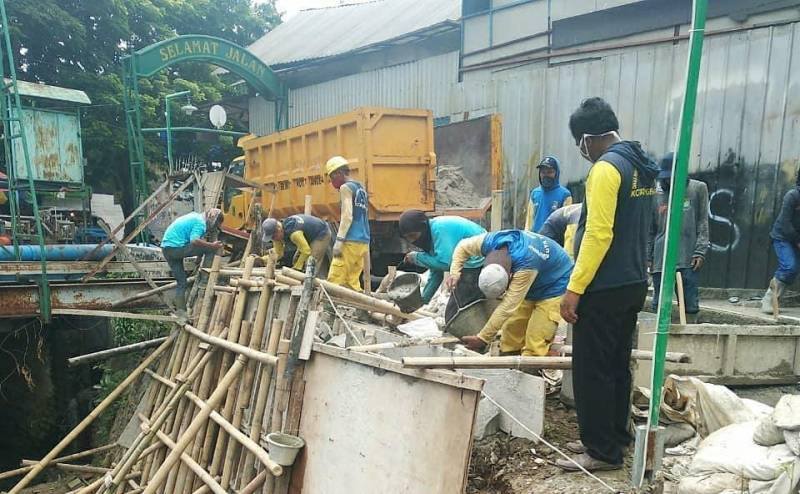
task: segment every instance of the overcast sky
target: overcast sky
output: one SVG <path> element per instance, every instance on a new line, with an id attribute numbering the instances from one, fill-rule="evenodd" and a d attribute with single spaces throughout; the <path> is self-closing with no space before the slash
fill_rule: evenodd
<path id="1" fill-rule="evenodd" d="M 289 18 L 298 11 L 306 9 L 315 8 L 335 6 L 341 4 L 345 4 L 360 3 L 368 0 L 277 0 L 276 4 L 279 11 L 285 13 L 284 20 Z"/>

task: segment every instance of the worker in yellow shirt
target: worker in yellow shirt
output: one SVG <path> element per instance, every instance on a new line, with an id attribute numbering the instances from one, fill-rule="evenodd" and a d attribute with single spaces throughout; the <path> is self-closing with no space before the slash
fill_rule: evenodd
<path id="1" fill-rule="evenodd" d="M 336 240 L 333 247 L 333 255 L 327 281 L 358 291 L 362 291 L 360 278 L 364 268 L 364 258 L 369 253 L 370 233 L 368 211 L 368 193 L 362 184 L 350 178 L 349 160 L 340 156 L 333 156 L 326 164 L 326 174 L 330 177 L 331 185 L 340 192 L 341 215 Z"/>
<path id="2" fill-rule="evenodd" d="M 630 359 L 638 313 L 642 309 L 647 291 L 647 246 L 656 190 L 655 181 L 660 169 L 645 153 L 637 142 L 624 141 L 618 136 L 619 123 L 611 107 L 602 98 L 585 99 L 570 118 L 569 127 L 583 157 L 592 163 L 586 182 L 586 192 L 575 240 L 576 260 L 561 306 L 561 314 L 567 322 L 573 324 L 573 385 L 581 440 L 565 445 L 575 455 L 572 459 L 588 471 L 621 469 L 623 465 L 623 452 L 633 439 L 629 433 L 631 384 Z M 556 464 L 566 470 L 575 471 L 580 469 L 572 462 L 560 459 Z"/>
<path id="3" fill-rule="evenodd" d="M 475 236 L 459 242 L 453 255 L 448 286 L 451 290 L 455 288 L 465 263 L 470 257 L 485 256 L 485 261 L 478 280 L 478 287 L 488 299 L 503 299 L 477 336 L 464 336 L 461 341 L 470 349 L 481 350 L 501 331 L 500 350 L 504 353 L 520 353 L 524 356 L 546 356 L 560 320 L 559 307 L 561 297 L 566 287 L 573 264 L 564 249 L 551 239 L 528 231 L 518 230 L 504 230 Z"/>
<path id="4" fill-rule="evenodd" d="M 326 222 L 314 216 L 302 214 L 296 214 L 279 221 L 270 217 L 262 222 L 262 245 L 272 242 L 277 259 L 283 258 L 287 239 L 296 247 L 292 269 L 303 271 L 307 260 L 311 256 L 315 259 L 318 273 L 326 252 L 330 244 L 331 236 L 330 228 Z"/>

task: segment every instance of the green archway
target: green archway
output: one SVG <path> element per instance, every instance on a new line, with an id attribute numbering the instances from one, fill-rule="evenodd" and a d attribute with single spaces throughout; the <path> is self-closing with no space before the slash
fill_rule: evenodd
<path id="1" fill-rule="evenodd" d="M 183 62 L 194 61 L 206 62 L 226 69 L 242 78 L 264 98 L 275 102 L 275 129 L 284 129 L 287 123 L 288 93 L 286 86 L 270 68 L 245 48 L 220 38 L 201 35 L 183 35 L 153 44 L 123 58 L 124 100 L 129 149 L 130 169 L 134 195 L 134 206 L 138 206 L 140 202 L 147 194 L 147 188 L 144 170 L 144 154 L 138 81 L 139 77 L 148 77 L 167 67 Z"/>

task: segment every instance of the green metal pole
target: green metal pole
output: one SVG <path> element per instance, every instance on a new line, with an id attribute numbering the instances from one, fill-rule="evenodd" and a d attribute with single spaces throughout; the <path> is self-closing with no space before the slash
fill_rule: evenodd
<path id="1" fill-rule="evenodd" d="M 680 249 L 682 215 L 684 198 L 688 179 L 688 171 L 695 111 L 704 37 L 707 5 L 707 0 L 694 0 L 692 28 L 690 32 L 689 49 L 686 84 L 675 156 L 672 168 L 672 175 L 667 220 L 667 226 L 657 318 L 657 331 L 654 347 L 654 356 L 652 369 L 651 394 L 648 424 L 648 440 L 652 440 L 659 423 L 660 405 L 662 401 L 665 360 L 672 314 L 672 305 L 676 265 Z M 644 455 L 649 450 L 645 446 Z"/>
<path id="2" fill-rule="evenodd" d="M 170 104 L 171 100 L 177 97 L 185 96 L 190 94 L 190 91 L 182 91 L 174 93 L 165 96 L 165 112 L 166 122 L 167 144 L 167 149 L 169 173 L 171 176 L 174 171 L 174 168 L 172 152 L 172 140 L 171 117 L 171 109 Z"/>

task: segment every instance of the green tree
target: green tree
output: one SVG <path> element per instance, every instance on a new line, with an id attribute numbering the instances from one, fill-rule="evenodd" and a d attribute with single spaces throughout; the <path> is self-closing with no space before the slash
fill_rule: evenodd
<path id="1" fill-rule="evenodd" d="M 281 22 L 273 0 L 254 5 L 251 0 L 6 0 L 19 79 L 85 90 L 92 100 L 92 106 L 82 109 L 83 147 L 87 163 L 87 182 L 99 191 L 109 193 L 125 191 L 123 199 L 130 206 L 127 142 L 122 100 L 121 59 L 128 52 L 180 34 L 203 34 L 217 36 L 247 46 Z M 214 72 L 214 68 L 205 64 L 181 64 L 140 82 L 144 126 L 163 126 L 164 95 L 178 90 L 191 90 L 194 103 L 214 102 L 231 92 L 222 77 Z M 155 138 L 146 138 L 146 154 L 150 170 L 163 161 L 163 144 Z M 189 124 L 190 118 L 174 112 L 176 125 Z M 176 152 L 191 144 L 190 139 L 178 139 Z"/>

